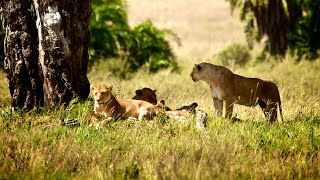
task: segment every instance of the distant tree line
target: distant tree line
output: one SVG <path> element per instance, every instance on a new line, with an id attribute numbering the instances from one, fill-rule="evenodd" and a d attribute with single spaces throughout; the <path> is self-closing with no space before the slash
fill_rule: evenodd
<path id="1" fill-rule="evenodd" d="M 320 40 L 320 0 L 226 0 L 230 2 L 231 10 L 238 9 L 240 10 L 240 20 L 246 23 L 245 24 L 244 30 L 249 47 L 253 47 L 254 42 L 260 42 L 265 35 L 267 38 L 264 50 L 272 55 L 277 55 L 284 56 L 288 50 L 292 54 L 296 54 L 300 60 L 304 56 L 308 59 L 314 59 L 319 58 Z"/>

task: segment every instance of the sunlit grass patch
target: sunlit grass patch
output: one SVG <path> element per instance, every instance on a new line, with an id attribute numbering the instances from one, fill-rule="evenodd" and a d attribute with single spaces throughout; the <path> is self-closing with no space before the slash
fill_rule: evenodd
<path id="1" fill-rule="evenodd" d="M 152 120 L 133 121 L 129 120 L 120 120 L 113 122 L 103 129 L 98 130 L 83 123 L 77 127 L 71 127 L 58 125 L 49 127 L 45 125 L 53 125 L 59 122 L 62 115 L 58 116 L 63 108 L 69 113 L 64 113 L 65 118 L 77 118 L 81 121 L 88 115 L 87 111 L 91 110 L 92 102 L 79 102 L 69 106 L 60 106 L 50 111 L 43 110 L 39 113 L 18 112 L 11 115 L 4 111 L 0 114 L 2 119 L 0 126 L 2 130 L 0 147 L 1 151 L 0 156 L 1 171 L 3 178 L 13 177 L 26 178 L 74 177 L 113 178 L 137 177 L 142 178 L 186 178 L 190 179 L 219 177 L 229 178 L 244 177 L 248 178 L 271 177 L 283 178 L 298 177 L 316 177 L 319 172 L 319 161 L 318 156 L 320 144 L 319 114 L 311 111 L 296 115 L 292 120 L 281 123 L 269 124 L 263 119 L 256 121 L 245 119 L 234 122 L 221 118 L 216 117 L 213 113 L 209 113 L 208 125 L 206 130 L 197 130 L 195 123 L 195 119 L 191 118 L 181 122 L 159 116 Z"/>

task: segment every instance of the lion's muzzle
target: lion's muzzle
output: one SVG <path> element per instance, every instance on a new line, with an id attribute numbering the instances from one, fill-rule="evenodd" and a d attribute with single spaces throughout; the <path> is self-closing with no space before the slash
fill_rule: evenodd
<path id="1" fill-rule="evenodd" d="M 193 76 L 193 73 L 190 74 L 190 75 L 193 81 L 196 82 L 196 80 Z"/>

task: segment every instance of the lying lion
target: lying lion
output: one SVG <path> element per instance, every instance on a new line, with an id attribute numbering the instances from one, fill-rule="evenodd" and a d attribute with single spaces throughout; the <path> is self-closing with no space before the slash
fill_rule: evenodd
<path id="1" fill-rule="evenodd" d="M 269 122 L 274 122 L 277 118 L 277 107 L 278 105 L 281 118 L 283 120 L 282 110 L 280 97 L 278 88 L 276 84 L 272 82 L 263 80 L 256 78 L 249 78 L 238 75 L 233 73 L 225 67 L 211 64 L 204 62 L 197 65 L 196 63 L 190 76 L 194 82 L 201 80 L 205 81 L 210 85 L 212 98 L 213 98 L 214 106 L 219 116 L 222 116 L 223 106 L 223 102 L 225 102 L 225 108 L 226 110 L 225 117 L 230 118 L 232 117 L 233 107 L 234 104 L 238 104 L 248 106 L 254 106 L 258 104 L 261 108 L 266 118 L 268 118 Z"/>
<path id="2" fill-rule="evenodd" d="M 142 100 L 149 102 L 166 111 L 175 111 L 186 110 L 190 112 L 195 112 L 195 108 L 199 105 L 195 102 L 189 105 L 182 106 L 178 108 L 173 110 L 165 105 L 165 101 L 162 99 L 158 102 L 156 94 L 156 90 L 153 90 L 149 88 L 145 87 L 146 88 L 136 90 L 136 94 L 133 98 L 133 99 Z"/>
<path id="3" fill-rule="evenodd" d="M 148 102 L 140 100 L 129 99 L 119 98 L 115 98 L 112 93 L 113 86 L 101 85 L 97 85 L 92 87 L 94 98 L 94 111 L 96 116 L 103 115 L 108 119 L 100 123 L 99 127 L 106 125 L 112 118 L 135 119 L 140 120 L 145 117 L 150 119 L 154 117 L 157 113 L 157 109 L 155 106 Z"/>
<path id="4" fill-rule="evenodd" d="M 165 102 L 162 98 L 155 106 L 157 108 L 164 111 L 167 116 L 167 117 L 177 120 L 183 120 L 187 119 L 191 115 L 195 113 L 195 109 L 194 109 L 190 111 L 189 106 L 187 107 L 189 108 L 177 110 L 166 110 Z M 197 105 L 198 107 L 198 104 Z"/>

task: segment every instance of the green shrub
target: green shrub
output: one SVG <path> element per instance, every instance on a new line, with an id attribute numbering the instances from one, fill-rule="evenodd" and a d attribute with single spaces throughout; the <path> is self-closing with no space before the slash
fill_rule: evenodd
<path id="1" fill-rule="evenodd" d="M 247 46 L 239 44 L 234 44 L 229 46 L 224 50 L 222 51 L 217 54 L 217 58 L 221 63 L 223 66 L 227 66 L 231 67 L 236 66 L 242 66 L 246 65 L 249 61 L 251 57 L 249 50 L 247 47 Z"/>
<path id="2" fill-rule="evenodd" d="M 131 70 L 136 70 L 143 65 L 146 64 L 150 72 L 155 72 L 162 68 L 166 68 L 170 66 L 176 69 L 177 65 L 175 61 L 175 56 L 170 46 L 169 41 L 165 40 L 167 36 L 170 35 L 176 39 L 179 44 L 179 40 L 176 34 L 169 30 L 161 30 L 155 27 L 150 20 L 148 20 L 135 27 L 132 31 L 132 39 L 129 50 L 127 60 L 129 64 Z"/>
<path id="3" fill-rule="evenodd" d="M 163 68 L 173 67 L 173 69 L 177 69 L 177 65 L 173 51 L 167 38 L 171 36 L 176 43 L 181 44 L 176 34 L 171 31 L 158 28 L 154 26 L 150 20 L 148 20 L 137 26 L 132 29 L 128 23 L 127 12 L 125 6 L 125 1 L 119 0 L 92 0 L 92 6 L 93 10 L 90 22 L 91 44 L 89 48 L 90 60 L 100 59 L 103 57 L 107 57 L 119 58 L 119 60 L 123 61 L 123 72 L 118 73 L 123 79 L 128 76 L 123 74 L 128 71 L 130 75 L 135 72 L 144 65 L 148 67 L 148 72 L 155 72 Z"/>

